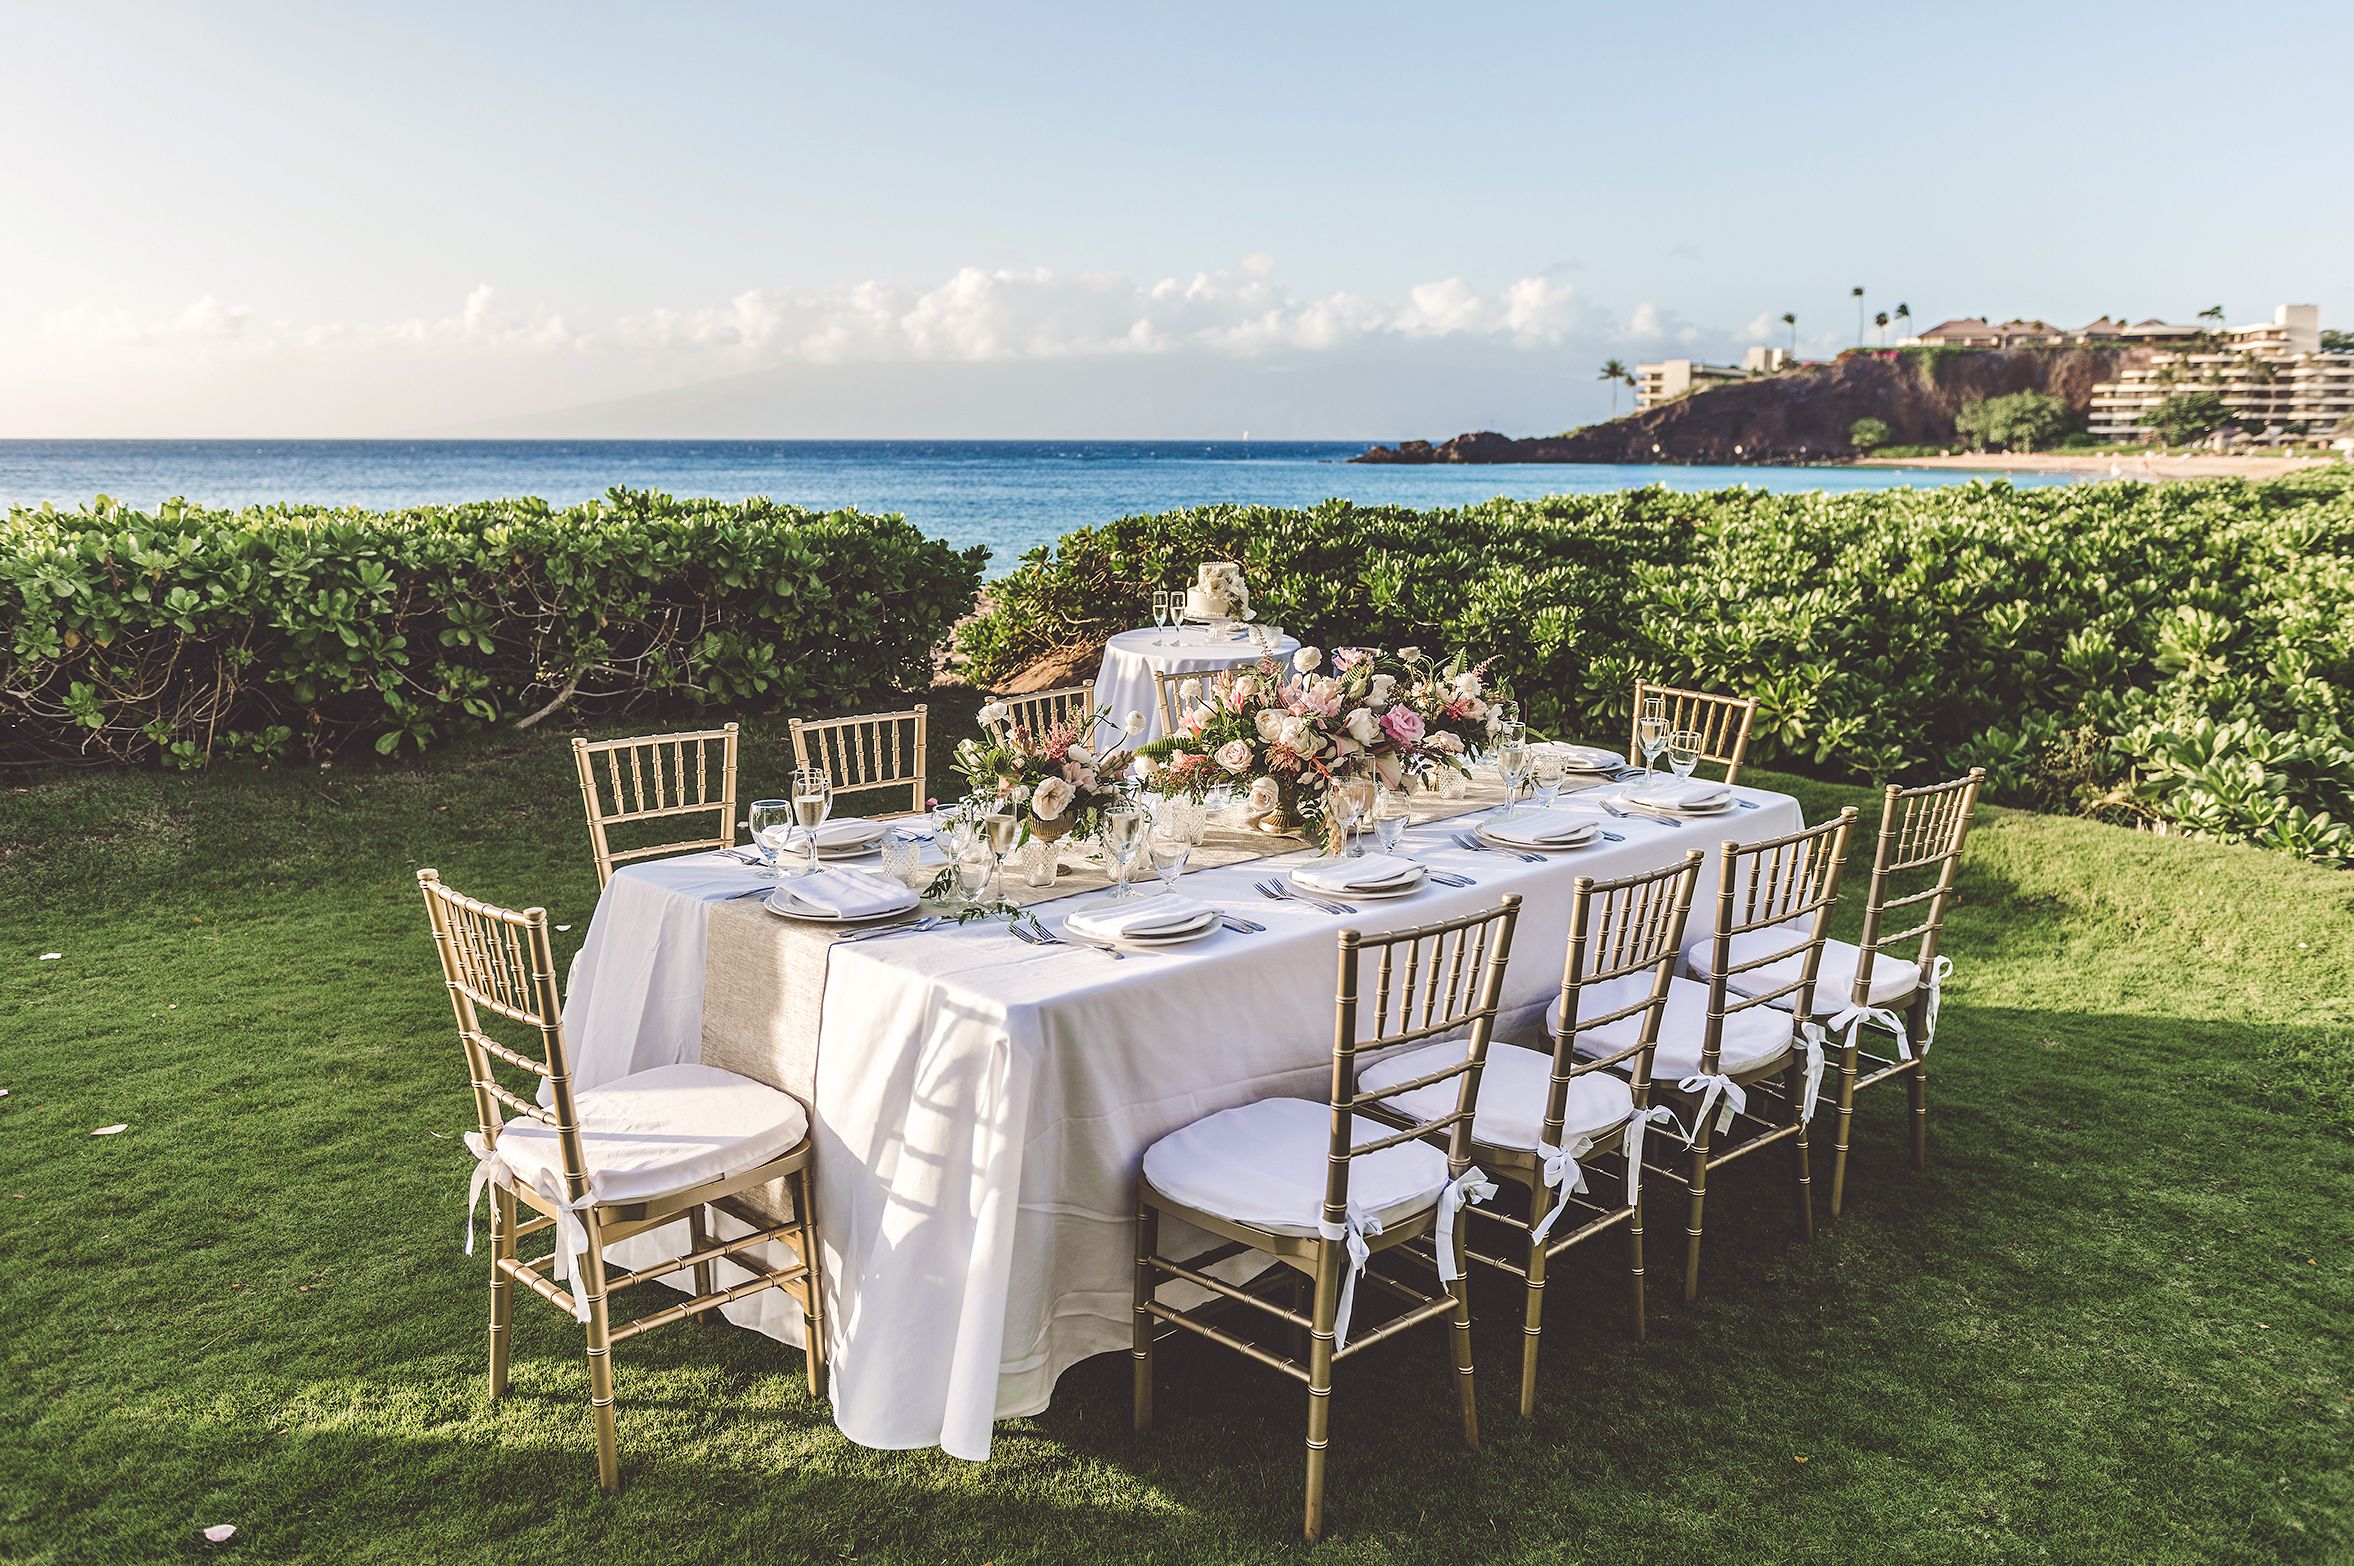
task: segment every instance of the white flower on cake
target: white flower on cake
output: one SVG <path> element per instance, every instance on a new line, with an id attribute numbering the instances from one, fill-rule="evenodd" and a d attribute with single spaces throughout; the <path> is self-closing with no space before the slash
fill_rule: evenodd
<path id="1" fill-rule="evenodd" d="M 1031 810 L 1042 821 L 1053 821 L 1059 818 L 1075 798 L 1076 791 L 1070 782 L 1058 777 L 1048 777 L 1038 784 L 1031 798 Z"/>
<path id="2" fill-rule="evenodd" d="M 1229 772 L 1238 774 L 1248 770 L 1252 762 L 1252 749 L 1246 741 L 1235 739 L 1219 747 L 1214 757 L 1217 763 Z"/>

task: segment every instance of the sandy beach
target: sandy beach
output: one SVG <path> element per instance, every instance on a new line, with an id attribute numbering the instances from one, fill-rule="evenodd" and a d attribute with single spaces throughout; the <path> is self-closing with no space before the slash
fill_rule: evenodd
<path id="1" fill-rule="evenodd" d="M 1851 466 L 1925 468 L 1990 472 L 2041 472 L 2158 480 L 2210 477 L 2277 477 L 2309 468 L 2330 466 L 2340 459 L 2305 456 L 2214 454 L 2155 455 L 2086 453 L 2021 454 L 2017 453 L 1973 453 L 1948 456 L 1858 459 Z"/>

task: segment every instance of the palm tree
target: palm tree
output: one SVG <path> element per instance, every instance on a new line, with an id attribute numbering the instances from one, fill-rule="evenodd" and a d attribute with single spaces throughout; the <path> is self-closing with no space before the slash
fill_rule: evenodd
<path id="1" fill-rule="evenodd" d="M 1907 303 L 1899 302 L 1892 313 L 1895 320 L 1901 324 L 1908 325 L 1912 314 Z"/>
<path id="2" fill-rule="evenodd" d="M 1884 345 L 1886 329 L 1891 319 L 1888 311 L 1876 312 L 1873 318 L 1880 343 Z"/>
<path id="3" fill-rule="evenodd" d="M 1620 384 L 1635 385 L 1634 379 L 1625 363 L 1614 357 L 1607 360 L 1600 370 L 1598 379 L 1610 382 L 1612 386 L 1611 416 L 1615 418 L 1616 398 Z"/>
<path id="4" fill-rule="evenodd" d="M 2212 337 L 2221 328 L 2225 315 L 2224 306 L 2216 304 L 2198 312 L 2198 318 L 2203 322 L 2211 323 L 2211 330 L 2201 332 L 2202 338 Z"/>
<path id="5" fill-rule="evenodd" d="M 1859 285 L 1851 288 L 1851 297 L 1857 301 L 1858 317 L 1858 346 L 1862 344 L 1864 335 L 1865 315 L 1863 303 L 1865 288 Z"/>
<path id="6" fill-rule="evenodd" d="M 1779 319 L 1790 329 L 1791 345 L 1790 349 L 1791 357 L 1795 360 L 1796 352 L 1796 340 L 1795 327 L 1797 318 L 1794 312 L 1784 312 Z"/>

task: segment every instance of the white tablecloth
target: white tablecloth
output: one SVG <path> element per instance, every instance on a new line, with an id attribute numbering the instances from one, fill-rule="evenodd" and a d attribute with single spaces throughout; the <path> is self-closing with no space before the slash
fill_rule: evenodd
<path id="1" fill-rule="evenodd" d="M 1272 627 L 1265 628 L 1270 641 L 1263 647 L 1258 639 L 1238 641 L 1215 637 L 1206 626 L 1190 624 L 1166 629 L 1147 627 L 1118 633 L 1108 641 L 1096 682 L 1096 701 L 1118 721 L 1134 710 L 1146 715 L 1145 741 L 1161 736 L 1162 728 L 1154 671 L 1170 674 L 1206 672 L 1254 662 L 1269 652 L 1287 659 L 1300 645 L 1297 638 Z"/>
<path id="2" fill-rule="evenodd" d="M 827 976 L 814 1109 L 818 1203 L 833 1342 L 832 1394 L 838 1426 L 860 1444 L 986 1457 L 994 1419 L 1041 1411 L 1065 1367 L 1128 1346 L 1135 1178 L 1146 1146 L 1199 1116 L 1276 1093 L 1320 1099 L 1328 1081 L 1335 935 L 1345 925 L 1376 931 L 1473 911 L 1512 891 L 1525 899 L 1505 988 L 1501 1036 L 1540 1041 L 1544 1008 L 1559 988 L 1573 880 L 1654 869 L 1689 850 L 1797 831 L 1802 814 L 1789 796 L 1739 789 L 1753 807 L 1679 828 L 1644 819 L 1603 819 L 1624 840 L 1531 863 L 1452 846 L 1444 822 L 1413 828 L 1407 851 L 1479 881 L 1389 901 L 1361 900 L 1350 918 L 1260 897 L 1250 885 L 1288 863 L 1269 859 L 1189 874 L 1185 891 L 1269 925 L 1266 934 L 1219 933 L 1197 944 L 1115 960 L 1087 948 L 1035 948 L 1012 939 L 1002 921 L 835 947 Z M 581 1086 L 700 1054 L 700 971 L 708 898 L 745 888 L 747 875 L 705 856 L 627 867 L 609 884 L 575 968 L 565 1021 Z M 731 1319 L 798 1343 L 799 1310 L 773 1290 L 727 1308 Z M 1714 870 L 1696 898 L 1693 931 L 1705 927 Z M 1076 901 L 1040 906 L 1051 918 Z"/>

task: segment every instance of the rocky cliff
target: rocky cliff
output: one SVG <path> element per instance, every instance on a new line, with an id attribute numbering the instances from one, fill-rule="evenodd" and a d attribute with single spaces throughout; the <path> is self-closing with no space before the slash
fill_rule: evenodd
<path id="1" fill-rule="evenodd" d="M 1372 449 L 1352 461 L 1400 463 L 1595 462 L 1782 463 L 1852 457 L 1847 431 L 1858 418 L 1874 417 L 1889 425 L 1891 444 L 1942 444 L 1953 440 L 1955 414 L 1969 402 L 2030 389 L 2060 397 L 2081 419 L 2095 383 L 2110 379 L 2144 352 L 2136 349 L 2072 348 L 1987 351 L 1883 351 L 1851 354 L 1835 361 L 1710 388 L 1640 412 L 1555 437 L 1512 438 L 1491 432 L 1472 432 L 1438 444 L 1418 440 Z"/>

